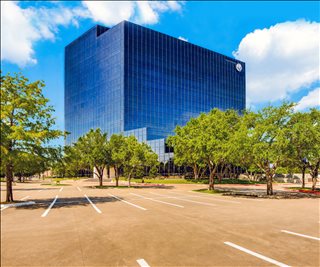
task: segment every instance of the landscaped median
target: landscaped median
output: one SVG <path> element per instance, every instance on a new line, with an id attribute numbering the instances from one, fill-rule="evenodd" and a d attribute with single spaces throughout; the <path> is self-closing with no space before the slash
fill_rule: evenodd
<path id="1" fill-rule="evenodd" d="M 317 188 L 314 190 L 310 189 L 312 188 L 304 187 L 305 188 L 297 187 L 290 187 L 285 189 L 295 192 L 310 194 L 314 194 L 320 196 L 320 189 L 318 188 Z"/>
<path id="2" fill-rule="evenodd" d="M 137 183 L 142 183 L 163 184 L 207 184 L 209 183 L 209 179 L 194 179 L 174 178 L 176 179 L 170 178 L 144 178 L 146 179 L 138 178 L 134 178 L 130 181 Z M 225 178 L 220 181 L 218 180 L 215 181 L 215 184 L 233 184 L 252 185 L 265 184 L 264 182 L 252 181 L 247 180 L 235 179 Z M 122 181 L 127 181 L 127 179 L 123 177 L 119 179 Z"/>
<path id="3" fill-rule="evenodd" d="M 205 193 L 212 194 L 221 194 L 225 196 L 241 197 L 248 198 L 258 198 L 281 199 L 286 199 L 309 198 L 320 198 L 320 196 L 319 192 L 309 191 L 305 192 L 298 190 L 287 191 L 279 190 L 275 190 L 274 194 L 272 195 L 267 195 L 265 191 L 265 190 L 260 189 L 256 189 L 230 188 L 218 188 L 220 189 L 210 190 L 206 189 L 192 190 L 195 192 Z"/>

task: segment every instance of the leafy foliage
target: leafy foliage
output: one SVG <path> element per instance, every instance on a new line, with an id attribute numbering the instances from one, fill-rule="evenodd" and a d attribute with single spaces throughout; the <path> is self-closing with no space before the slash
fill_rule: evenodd
<path id="1" fill-rule="evenodd" d="M 88 166 L 93 169 L 99 180 L 100 186 L 104 185 L 103 184 L 103 174 L 106 167 L 110 164 L 111 160 L 111 156 L 110 147 L 108 142 L 106 133 L 102 133 L 100 129 L 95 130 L 91 129 L 88 133 L 83 136 L 79 138 L 74 147 L 75 151 L 75 156 L 79 156 L 79 161 L 82 166 Z"/>
<path id="2" fill-rule="evenodd" d="M 49 141 L 62 135 L 61 131 L 53 129 L 56 120 L 52 116 L 53 110 L 52 106 L 48 105 L 49 100 L 43 96 L 42 91 L 45 85 L 42 81 L 29 82 L 29 80 L 20 73 L 17 73 L 12 76 L 9 74 L 1 76 L 1 92 L 0 96 L 1 102 L 1 122 L 0 126 L 1 132 L 1 165 L 5 172 L 7 180 L 7 192 L 6 201 L 10 202 L 13 201 L 12 185 L 14 168 L 18 164 L 16 159 L 21 158 L 27 153 L 30 155 L 36 155 L 45 148 Z"/>
<path id="3" fill-rule="evenodd" d="M 195 169 L 199 166 L 208 166 L 210 172 L 209 183 L 209 189 L 214 190 L 214 180 L 217 175 L 217 168 L 229 165 L 241 167 L 247 174 L 260 172 L 264 174 L 267 181 L 267 194 L 273 194 L 272 185 L 274 175 L 280 171 L 287 170 L 292 171 L 298 168 L 308 168 L 313 178 L 314 188 L 317 179 L 320 162 L 320 110 L 314 109 L 305 113 L 294 113 L 294 103 L 284 103 L 278 107 L 268 106 L 256 113 L 249 111 L 245 111 L 242 116 L 231 110 L 223 111 L 216 109 L 191 120 L 183 127 L 178 126 L 175 130 L 176 135 L 168 138 L 168 144 L 174 148 L 174 160 L 176 164 L 186 164 L 193 168 L 195 177 L 197 177 Z"/>

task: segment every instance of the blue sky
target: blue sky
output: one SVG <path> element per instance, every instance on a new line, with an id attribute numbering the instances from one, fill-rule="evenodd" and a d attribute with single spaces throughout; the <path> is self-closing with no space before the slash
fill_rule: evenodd
<path id="1" fill-rule="evenodd" d="M 46 84 L 45 94 L 50 100 L 56 111 L 57 127 L 63 130 L 64 98 L 64 47 L 96 23 L 108 26 L 112 26 L 124 19 L 138 23 L 158 31 L 177 37 L 181 37 L 190 42 L 245 61 L 247 68 L 247 106 L 256 110 L 268 104 L 278 105 L 283 99 L 298 102 L 297 110 L 306 110 L 311 107 L 319 107 L 320 96 L 319 67 L 319 2 L 294 1 L 246 2 L 235 1 L 221 2 L 198 1 L 188 2 L 133 2 L 89 2 L 83 1 L 65 2 L 53 1 L 43 2 L 39 1 L 15 2 L 1 2 L 1 66 L 3 73 L 21 71 L 31 80 L 44 80 Z"/>

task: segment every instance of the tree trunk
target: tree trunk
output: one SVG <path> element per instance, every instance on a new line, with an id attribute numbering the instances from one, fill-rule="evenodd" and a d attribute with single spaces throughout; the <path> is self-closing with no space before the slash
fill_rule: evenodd
<path id="1" fill-rule="evenodd" d="M 319 161 L 313 166 L 315 167 L 310 166 L 310 173 L 312 177 L 312 191 L 315 191 L 316 187 L 317 180 L 319 172 L 320 161 Z"/>
<path id="2" fill-rule="evenodd" d="M 99 186 L 103 186 L 103 178 L 104 166 L 101 168 L 100 169 L 97 165 L 96 168 L 96 169 L 98 173 L 99 185 Z"/>
<path id="3" fill-rule="evenodd" d="M 128 187 L 131 187 L 131 171 L 128 176 Z"/>
<path id="4" fill-rule="evenodd" d="M 210 171 L 209 184 L 209 190 L 214 190 L 214 183 L 215 173 L 213 170 L 211 173 Z"/>
<path id="5" fill-rule="evenodd" d="M 304 165 L 302 168 L 302 188 L 305 188 L 305 172 L 306 168 Z"/>
<path id="6" fill-rule="evenodd" d="M 249 181 L 250 180 L 251 180 L 250 174 L 248 170 L 246 168 L 244 174 L 245 175 L 246 175 Z"/>
<path id="7" fill-rule="evenodd" d="M 194 164 L 193 170 L 194 172 L 194 177 L 196 181 L 199 177 L 199 172 L 197 164 Z"/>
<path id="8" fill-rule="evenodd" d="M 201 168 L 201 172 L 199 174 L 199 178 L 203 178 L 204 174 L 206 173 L 207 167 L 203 167 L 205 168 Z"/>
<path id="9" fill-rule="evenodd" d="M 214 181 L 216 170 L 216 166 L 213 168 L 210 164 L 209 166 L 210 175 L 209 178 L 209 190 L 214 190 Z"/>
<path id="10" fill-rule="evenodd" d="M 270 174 L 265 175 L 267 176 L 267 195 L 273 195 L 273 188 L 272 179 L 272 175 Z"/>
<path id="11" fill-rule="evenodd" d="M 318 169 L 316 168 L 312 173 L 312 191 L 315 191 L 316 190 L 316 186 L 318 174 Z"/>
<path id="12" fill-rule="evenodd" d="M 115 175 L 116 183 L 116 187 L 118 187 L 119 183 L 119 171 L 117 166 L 115 164 L 114 167 Z"/>
<path id="13" fill-rule="evenodd" d="M 226 176 L 226 178 L 232 178 L 231 170 L 231 166 L 228 164 L 225 169 L 224 176 Z"/>
<path id="14" fill-rule="evenodd" d="M 12 184 L 13 180 L 13 167 L 10 161 L 6 166 L 6 202 L 12 202 L 14 201 L 13 198 Z"/>
<path id="15" fill-rule="evenodd" d="M 315 191 L 316 189 L 317 178 L 316 177 L 312 177 L 312 191 Z"/>
<path id="16" fill-rule="evenodd" d="M 218 168 L 218 177 L 219 183 L 221 183 L 224 173 L 225 167 L 224 169 L 224 165 L 221 165 L 219 170 Z"/>

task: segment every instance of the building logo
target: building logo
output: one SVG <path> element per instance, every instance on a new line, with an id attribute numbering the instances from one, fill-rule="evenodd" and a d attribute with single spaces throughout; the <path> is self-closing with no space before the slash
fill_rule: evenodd
<path id="1" fill-rule="evenodd" d="M 237 71 L 240 72 L 242 71 L 242 65 L 239 63 L 238 62 L 235 66 Z"/>

